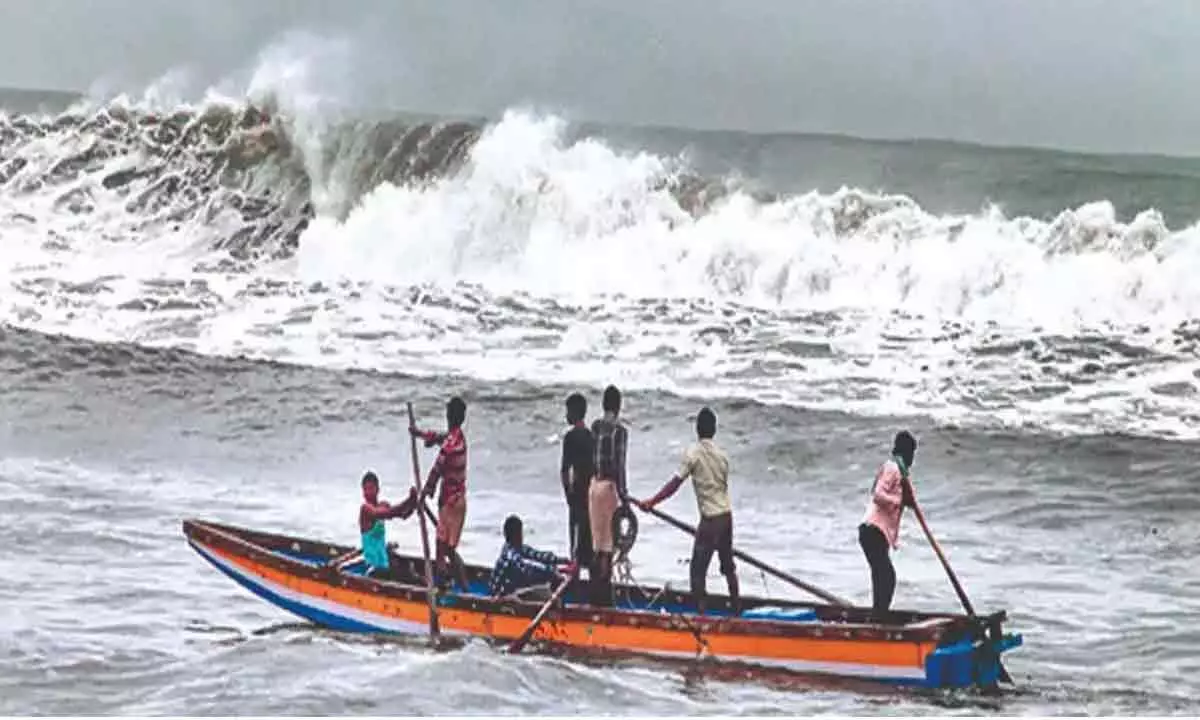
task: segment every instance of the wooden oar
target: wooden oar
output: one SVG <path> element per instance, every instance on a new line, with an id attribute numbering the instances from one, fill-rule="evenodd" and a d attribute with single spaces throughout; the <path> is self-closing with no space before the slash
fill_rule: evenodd
<path id="1" fill-rule="evenodd" d="M 437 613 L 436 596 L 433 579 L 433 573 L 428 536 L 424 513 L 418 512 L 418 516 L 424 561 L 424 567 L 429 613 L 430 641 L 436 645 L 439 637 L 439 626 Z M 413 470 L 413 480 L 414 488 L 417 493 L 418 502 L 423 508 L 424 504 L 420 496 L 421 490 L 420 470 L 416 437 L 410 433 L 410 448 Z M 410 428 L 415 427 L 415 417 L 411 401 L 407 405 Z"/>
<path id="2" fill-rule="evenodd" d="M 759 569 L 812 594 L 832 604 L 849 607 L 851 603 L 846 600 L 805 582 L 789 574 L 767 564 L 735 548 L 732 555 Z M 695 536 L 697 532 L 696 528 L 673 517 L 655 508 L 646 506 L 638 502 L 633 502 L 636 506 L 683 531 Z"/>
<path id="3" fill-rule="evenodd" d="M 911 506 L 926 537 L 944 569 L 964 609 L 970 618 L 975 618 L 976 614 L 973 607 L 956 575 L 952 569 L 940 545 L 934 537 L 920 507 L 914 500 Z M 1000 678 L 1005 682 L 1012 683 L 1012 679 L 1002 662 L 997 658 Z"/>
<path id="4" fill-rule="evenodd" d="M 438 527 L 437 522 L 436 515 L 428 506 L 423 498 L 419 500 L 420 506 L 423 513 L 428 519 L 431 525 L 435 530 Z"/>
<path id="5" fill-rule="evenodd" d="M 511 643 L 506 652 L 510 654 L 519 653 L 532 637 L 534 633 L 551 607 L 562 595 L 578 573 L 578 567 L 575 567 L 569 575 L 563 577 L 562 581 L 538 612 L 522 634 L 516 640 Z"/>

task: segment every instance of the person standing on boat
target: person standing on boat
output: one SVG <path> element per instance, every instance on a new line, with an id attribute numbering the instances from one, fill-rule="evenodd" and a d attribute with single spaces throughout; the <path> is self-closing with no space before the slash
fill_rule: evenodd
<path id="1" fill-rule="evenodd" d="M 704 615 L 706 603 L 706 576 L 714 551 L 718 557 L 721 572 L 726 578 L 732 612 L 736 616 L 740 611 L 739 585 L 733 555 L 732 532 L 732 506 L 728 488 L 729 462 L 727 455 L 715 442 L 716 424 L 715 412 L 704 406 L 697 415 L 696 425 L 697 442 L 686 450 L 679 470 L 654 497 L 639 504 L 646 508 L 651 508 L 673 496 L 688 478 L 692 480 L 701 518 L 697 527 L 690 564 L 690 584 L 698 614 Z"/>
<path id="2" fill-rule="evenodd" d="M 556 567 L 565 574 L 573 574 L 575 567 L 571 560 L 560 558 L 549 552 L 536 550 L 524 544 L 522 521 L 517 515 L 510 515 L 505 521 L 503 528 L 505 542 L 492 573 L 488 592 L 493 597 L 506 597 L 523 589 L 552 582 L 557 576 Z"/>
<path id="3" fill-rule="evenodd" d="M 392 506 L 379 499 L 379 479 L 373 471 L 367 471 L 361 480 L 363 499 L 359 514 L 359 525 L 361 536 L 361 551 L 363 559 L 368 566 L 367 575 L 382 577 L 388 576 L 390 565 L 384 520 L 395 518 L 407 519 L 417 508 L 417 495 L 414 488 L 410 488 L 409 495 L 400 505 Z"/>
<path id="4" fill-rule="evenodd" d="M 613 601 L 611 577 L 613 549 L 613 517 L 619 506 L 627 501 L 626 478 L 626 453 L 628 441 L 628 431 L 618 417 L 621 409 L 621 393 L 615 386 L 609 385 L 604 392 L 602 400 L 603 416 L 593 422 L 591 430 L 594 444 L 594 475 L 589 491 L 589 515 L 594 554 L 593 564 L 588 576 L 593 590 L 592 604 L 610 607 Z"/>
<path id="5" fill-rule="evenodd" d="M 891 457 L 879 467 L 872 488 L 865 515 L 859 527 L 859 542 L 870 568 L 872 589 L 872 606 L 875 614 L 887 613 L 893 598 L 896 584 L 896 576 L 889 552 L 898 547 L 899 526 L 904 507 L 915 507 L 915 500 L 909 475 L 915 456 L 917 444 L 915 438 L 906 430 L 895 435 Z"/>
<path id="6" fill-rule="evenodd" d="M 423 492 L 426 497 L 432 497 L 441 479 L 441 491 L 438 502 L 439 508 L 436 538 L 436 559 L 439 586 L 449 586 L 448 568 L 453 567 L 454 576 L 463 592 L 468 586 L 465 569 L 457 552 L 457 548 L 465 522 L 466 506 L 467 443 L 462 427 L 465 421 L 466 404 L 460 397 L 454 396 L 446 404 L 447 433 L 439 433 L 411 427 L 409 432 L 424 440 L 426 447 L 440 445 L 440 451 L 429 473 Z"/>
<path id="7" fill-rule="evenodd" d="M 582 394 L 572 393 L 566 400 L 566 418 L 569 428 L 563 439 L 560 477 L 568 509 L 570 552 L 572 559 L 581 566 L 589 567 L 593 561 L 592 536 L 589 515 L 589 491 L 594 470 L 594 445 L 592 433 L 585 424 L 588 403 Z"/>

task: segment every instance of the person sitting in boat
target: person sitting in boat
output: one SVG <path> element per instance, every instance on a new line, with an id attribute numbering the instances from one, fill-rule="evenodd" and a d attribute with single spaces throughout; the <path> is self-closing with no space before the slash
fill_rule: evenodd
<path id="1" fill-rule="evenodd" d="M 462 427 L 465 421 L 466 404 L 460 397 L 452 397 L 446 404 L 447 433 L 439 433 L 410 427 L 411 434 L 424 440 L 426 447 L 440 445 L 440 451 L 430 471 L 423 492 L 425 496 L 432 497 L 441 479 L 435 551 L 439 587 L 449 586 L 448 567 L 452 567 L 461 591 L 465 591 L 469 588 L 465 569 L 457 550 L 465 522 L 466 504 L 467 443 Z"/>
<path id="2" fill-rule="evenodd" d="M 898 547 L 899 526 L 904 507 L 916 507 L 909 473 L 913 463 L 917 444 L 915 438 L 905 430 L 895 435 L 891 457 L 878 468 L 865 515 L 859 527 L 859 542 L 870 568 L 872 589 L 872 606 L 875 613 L 882 614 L 889 610 L 896 586 L 896 574 L 888 551 Z"/>
<path id="3" fill-rule="evenodd" d="M 638 503 L 645 508 L 651 508 L 674 495 L 685 480 L 691 478 L 701 518 L 696 530 L 690 564 L 690 576 L 691 590 L 698 614 L 704 615 L 706 602 L 706 576 L 714 551 L 718 557 L 721 572 L 726 578 L 732 612 L 736 615 L 740 612 L 739 584 L 733 557 L 732 532 L 732 507 L 728 489 L 729 461 L 724 451 L 715 443 L 716 421 L 715 413 L 707 406 L 699 411 L 696 421 L 697 442 L 686 450 L 679 470 L 654 497 Z"/>
<path id="4" fill-rule="evenodd" d="M 494 597 L 507 597 L 526 589 L 552 582 L 557 575 L 556 569 L 565 574 L 574 573 L 573 561 L 559 557 L 548 551 L 538 551 L 523 543 L 523 523 L 517 515 L 510 515 L 505 521 L 503 527 L 505 542 L 491 575 L 489 594 Z"/>
<path id="5" fill-rule="evenodd" d="M 397 518 L 406 519 L 416 510 L 418 501 L 415 488 L 410 488 L 409 495 L 401 504 L 394 506 L 379 499 L 379 479 L 373 471 L 367 471 L 362 478 L 362 487 L 363 501 L 359 513 L 359 526 L 361 534 L 362 556 L 368 567 L 367 574 L 376 577 L 384 577 L 389 574 L 390 564 L 384 521 L 388 519 Z"/>

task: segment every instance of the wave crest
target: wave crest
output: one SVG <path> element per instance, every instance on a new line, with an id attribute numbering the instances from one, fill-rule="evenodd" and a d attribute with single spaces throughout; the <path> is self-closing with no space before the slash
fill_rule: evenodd
<path id="1" fill-rule="evenodd" d="M 905 195 L 851 188 L 790 194 L 757 193 L 735 178 L 701 176 L 680 157 L 620 149 L 596 136 L 576 136 L 561 118 L 513 110 L 492 123 L 306 116 L 302 106 L 262 97 L 258 102 L 219 100 L 168 107 L 119 99 L 50 116 L 0 115 L 0 220 L 6 248 L 0 267 L 13 292 L 0 295 L 0 321 L 94 338 L 182 346 L 216 354 L 249 354 L 307 362 L 406 368 L 542 381 L 607 382 L 616 374 L 629 386 L 724 394 L 864 412 L 932 412 L 1088 428 L 1139 426 L 1172 434 L 1191 421 L 1197 362 L 1194 318 L 1200 317 L 1200 247 L 1195 226 L 1172 231 L 1154 209 L 1123 223 L 1105 199 L 1066 209 L 1047 219 L 1009 216 L 993 205 L 969 214 L 936 214 Z"/>

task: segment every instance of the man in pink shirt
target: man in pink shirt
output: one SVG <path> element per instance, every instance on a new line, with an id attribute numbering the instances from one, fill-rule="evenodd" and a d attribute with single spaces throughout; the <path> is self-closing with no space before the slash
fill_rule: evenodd
<path id="1" fill-rule="evenodd" d="M 895 591 L 896 579 L 895 571 L 889 555 L 890 549 L 897 548 L 901 515 L 904 507 L 916 507 L 909 475 L 917 444 L 915 439 L 908 431 L 901 431 L 895 436 L 891 458 L 883 463 L 877 472 L 864 518 L 859 527 L 859 541 L 870 567 L 872 587 L 872 602 L 874 613 L 879 614 L 888 612 Z"/>

